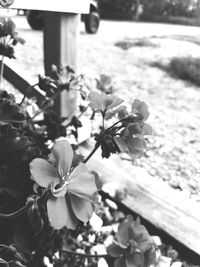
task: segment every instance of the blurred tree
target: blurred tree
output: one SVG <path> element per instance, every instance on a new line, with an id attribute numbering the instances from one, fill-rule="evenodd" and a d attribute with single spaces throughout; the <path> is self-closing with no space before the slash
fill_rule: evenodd
<path id="1" fill-rule="evenodd" d="M 143 17 L 145 18 L 149 18 L 155 16 L 155 15 L 160 16 L 164 15 L 167 16 L 175 16 L 192 17 L 195 15 L 195 11 L 197 12 L 196 13 L 200 14 L 200 0 L 140 0 L 143 5 Z"/>
<path id="2" fill-rule="evenodd" d="M 197 0 L 196 2 L 195 15 L 196 17 L 200 17 L 200 0 Z"/>
<path id="3" fill-rule="evenodd" d="M 105 16 L 104 15 L 112 17 L 116 17 L 124 19 L 126 18 L 129 19 L 137 19 L 139 18 L 140 10 L 140 0 L 99 0 L 99 6 L 101 14 L 101 15 Z"/>
<path id="4" fill-rule="evenodd" d="M 106 11 L 107 15 L 113 17 L 112 15 L 115 14 L 114 18 L 122 18 L 122 19 L 126 18 L 131 19 L 138 20 L 141 14 L 141 5 L 142 7 L 142 18 L 148 19 L 157 16 L 176 16 L 189 17 L 200 16 L 200 0 L 99 0 L 100 11 Z"/>
<path id="5" fill-rule="evenodd" d="M 169 0 L 142 0 L 143 8 L 143 16 L 147 18 L 150 17 L 152 17 L 154 15 L 162 15 L 165 11 L 168 5 Z"/>

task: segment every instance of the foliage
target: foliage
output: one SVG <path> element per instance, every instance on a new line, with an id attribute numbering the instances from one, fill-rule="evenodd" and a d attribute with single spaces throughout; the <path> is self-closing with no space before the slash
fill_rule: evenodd
<path id="1" fill-rule="evenodd" d="M 167 72 L 172 76 L 178 78 L 192 83 L 198 86 L 200 85 L 199 70 L 200 72 L 200 62 L 199 58 L 189 57 L 173 57 L 168 65 L 164 64 L 162 64 L 159 62 L 155 62 L 151 64 L 154 68 L 155 67 L 159 68 Z"/>
<path id="2" fill-rule="evenodd" d="M 99 4 L 102 15 L 108 18 L 121 19 L 129 19 L 138 20 L 139 17 L 141 21 L 142 20 L 164 22 L 176 23 L 190 25 L 198 25 L 198 19 L 200 10 L 199 1 L 193 0 L 116 0 L 118 1 L 110 0 L 100 0 Z"/>
<path id="3" fill-rule="evenodd" d="M 94 232 L 91 227 L 91 219 L 95 216 L 103 223 L 109 222 L 103 202 L 98 193 L 101 188 L 101 182 L 96 171 L 87 169 L 87 162 L 100 147 L 102 152 L 102 157 L 109 158 L 112 153 L 127 153 L 134 159 L 142 156 L 145 146 L 145 136 L 151 133 L 151 127 L 146 123 L 149 113 L 147 105 L 138 99 L 134 100 L 132 105 L 129 109 L 123 104 L 123 100 L 112 94 L 111 80 L 103 74 L 97 81 L 97 87 L 93 91 L 85 82 L 83 75 L 77 76 L 70 67 L 58 67 L 52 66 L 52 77 L 39 77 L 38 82 L 26 90 L 28 95 L 37 85 L 44 93 L 43 101 L 37 101 L 24 97 L 20 103 L 16 102 L 15 97 L 4 90 L 0 90 L 0 242 L 0 265 L 5 266 L 45 266 L 45 259 L 57 266 L 64 266 L 70 262 L 70 266 L 84 266 L 85 262 L 79 259 L 85 257 L 88 250 L 87 242 L 82 243 L 84 250 L 81 256 L 76 249 L 74 236 L 78 235 L 80 228 L 86 236 L 89 230 Z M 132 229 L 132 234 L 130 238 L 131 250 L 127 253 L 126 263 L 128 267 L 132 266 L 133 261 L 135 267 L 146 267 L 150 265 L 155 257 L 155 250 L 149 250 L 152 244 L 146 229 L 137 222 L 133 222 L 128 216 L 128 224 L 126 220 L 118 229 L 126 232 Z M 79 93 L 79 104 L 76 110 L 76 114 L 72 119 L 59 117 L 52 109 L 53 101 L 65 90 L 69 93 L 73 91 Z M 96 125 L 91 135 L 94 140 L 94 147 L 87 157 L 80 155 L 78 141 L 79 134 L 78 129 L 82 126 L 81 119 L 83 115 L 91 119 Z M 8 32 L 11 36 L 15 36 L 15 25 L 11 22 L 4 19 L 5 29 L 1 31 L 2 37 L 6 37 Z M 105 253 L 103 256 L 112 267 L 114 260 Z M 97 265 L 96 254 L 93 259 L 86 265 L 91 267 Z M 103 233 L 94 234 L 99 240 L 104 238 Z M 69 254 L 75 256 L 71 262 Z M 121 234 L 117 233 L 118 242 Z M 129 245 L 124 249 L 129 250 Z M 69 140 L 73 140 L 70 145 Z M 62 255 L 67 253 L 67 257 Z M 137 251 L 133 250 L 137 247 Z"/>
<path id="4" fill-rule="evenodd" d="M 188 17 L 193 17 L 197 14 L 195 12 L 198 7 L 197 5 L 197 1 L 193 0 L 147 0 L 140 0 L 143 5 L 143 10 L 142 19 L 147 19 L 152 18 L 155 16 L 163 16 L 167 17 L 171 16 Z"/>
<path id="5" fill-rule="evenodd" d="M 18 36 L 17 32 L 15 31 L 16 27 L 12 20 L 9 18 L 2 18 L 1 16 L 0 23 L 0 55 L 2 55 L 11 58 L 15 58 L 14 53 L 14 47 L 18 42 L 23 44 L 24 42 L 24 40 Z"/>
<path id="6" fill-rule="evenodd" d="M 199 58 L 193 58 L 189 57 L 181 58 L 177 57 L 172 59 L 169 66 L 169 71 L 174 75 L 181 79 L 191 82 L 196 85 L 199 86 L 200 84 L 200 79 L 199 75 L 200 71 L 200 62 Z"/>
<path id="7" fill-rule="evenodd" d="M 137 0 L 116 0 L 118 1 L 112 0 L 100 0 L 99 2 L 99 6 L 101 14 L 104 16 L 113 17 L 113 18 L 130 19 L 134 18 L 136 12 L 137 6 Z"/>
<path id="8" fill-rule="evenodd" d="M 139 217 L 135 222 L 131 216 L 128 216 L 127 219 L 122 222 L 119 226 L 118 231 L 112 244 L 107 247 L 108 254 L 116 258 L 115 263 L 115 267 L 121 267 L 142 266 L 147 267 L 154 263 L 155 253 L 155 248 L 147 231 L 144 226 L 140 224 Z"/>

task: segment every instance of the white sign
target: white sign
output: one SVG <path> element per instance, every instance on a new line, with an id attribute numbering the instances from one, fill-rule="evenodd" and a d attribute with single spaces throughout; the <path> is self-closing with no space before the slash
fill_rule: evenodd
<path id="1" fill-rule="evenodd" d="M 19 9 L 32 10 L 36 10 L 53 11 L 58 12 L 77 13 L 89 13 L 90 1 L 88 0 L 39 0 L 14 0 L 14 3 L 9 7 L 12 8 Z"/>

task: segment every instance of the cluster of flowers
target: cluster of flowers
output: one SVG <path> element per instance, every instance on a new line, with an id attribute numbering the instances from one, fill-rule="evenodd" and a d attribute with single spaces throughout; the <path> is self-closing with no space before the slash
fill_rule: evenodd
<path id="1" fill-rule="evenodd" d="M 16 31 L 16 27 L 13 21 L 9 18 L 2 18 L 1 16 L 0 21 L 0 55 L 5 56 L 11 58 L 15 58 L 14 53 L 14 46 L 18 43 L 24 44 L 24 40 L 18 36 L 18 34 Z"/>
<path id="2" fill-rule="evenodd" d="M 9 202 L 13 212 L 13 203 L 15 203 L 17 211 L 11 214 L 0 214 L 0 219 L 16 218 L 20 223 L 13 227 L 13 233 L 5 237 L 5 243 L 15 242 L 14 247 L 3 245 L 0 251 L 0 265 L 5 266 L 20 266 L 21 256 L 15 250 L 15 246 L 20 248 L 23 255 L 22 243 L 30 244 L 29 255 L 23 260 L 23 264 L 47 256 L 52 259 L 59 246 L 51 244 L 56 243 L 63 244 L 57 241 L 62 229 L 75 231 L 81 223 L 85 224 L 92 218 L 96 205 L 98 192 L 101 188 L 101 182 L 97 173 L 87 168 L 87 162 L 100 146 L 103 157 L 109 158 L 112 153 L 125 153 L 134 159 L 142 156 L 145 148 L 144 137 L 152 132 L 151 127 L 146 123 L 149 113 L 147 105 L 139 100 L 134 100 L 130 112 L 123 104 L 123 100 L 112 94 L 113 89 L 110 85 L 110 80 L 103 75 L 97 82 L 97 90 L 84 92 L 82 82 L 82 75 L 78 79 L 69 67 L 61 69 L 63 73 L 59 74 L 58 68 L 54 67 L 54 77 L 39 77 L 39 86 L 45 93 L 48 99 L 48 103 L 44 102 L 40 107 L 40 113 L 44 113 L 44 118 L 48 113 L 49 103 L 54 100 L 56 96 L 64 90 L 70 91 L 74 89 L 80 91 L 81 97 L 86 103 L 86 107 L 81 110 L 81 116 L 86 110 L 93 121 L 100 113 L 100 124 L 94 135 L 95 143 L 94 148 L 86 159 L 75 160 L 75 153 L 66 136 L 67 134 L 66 128 L 72 124 L 76 128 L 81 126 L 77 117 L 73 117 L 71 122 L 66 126 L 62 126 L 62 120 L 58 120 L 52 124 L 44 120 L 39 122 L 34 120 L 38 111 L 31 118 L 27 112 L 27 103 L 23 99 L 21 103 L 17 104 L 14 97 L 4 91 L 0 91 L 0 152 L 4 156 L 0 158 L 0 195 L 5 202 Z M 139 220 L 134 221 L 129 215 L 120 225 L 116 236 L 112 245 L 108 246 L 107 253 L 115 259 L 115 267 L 148 267 L 155 259 L 155 249 L 145 227 L 140 224 Z M 14 51 L 13 47 L 18 42 L 24 43 L 22 39 L 17 36 L 14 23 L 9 19 L 2 18 L 0 22 L 0 54 L 14 59 Z M 7 260 L 2 253 L 6 251 L 12 251 L 14 256 Z M 3 223 L 0 230 L 5 232 L 9 231 L 8 225 Z M 6 205 L 0 206 L 2 212 L 11 212 Z M 20 210 L 18 206 L 26 201 L 26 205 Z M 25 234 L 21 230 L 22 226 L 26 229 Z M 19 216 L 24 216 L 21 224 Z M 50 151 L 48 143 L 53 144 Z M 0 243 L 4 242 L 2 237 L 0 235 Z M 36 260 L 35 266 L 41 266 Z M 24 254 L 28 254 L 26 247 Z"/>
<path id="3" fill-rule="evenodd" d="M 89 93 L 90 105 L 92 109 L 93 109 L 94 113 L 98 113 L 102 114 L 103 124 L 101 128 L 101 133 L 96 135 L 96 140 L 101 143 L 102 152 L 102 156 L 108 158 L 111 153 L 115 153 L 120 152 L 129 154 L 132 159 L 140 158 L 143 154 L 144 150 L 146 147 L 144 139 L 145 136 L 152 134 L 152 130 L 151 126 L 146 123 L 149 113 L 147 105 L 143 102 L 137 99 L 132 103 L 131 111 L 127 111 L 127 107 L 122 104 L 123 100 L 113 95 L 104 93 L 94 92 Z M 104 121 L 112 119 L 118 117 L 118 120 L 114 122 L 114 124 L 106 129 Z"/>

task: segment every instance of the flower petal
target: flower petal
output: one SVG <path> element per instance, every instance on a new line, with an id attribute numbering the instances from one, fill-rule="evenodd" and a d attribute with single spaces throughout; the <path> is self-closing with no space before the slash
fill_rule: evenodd
<path id="1" fill-rule="evenodd" d="M 68 190 L 69 192 L 81 195 L 91 196 L 97 191 L 97 187 L 95 181 L 94 175 L 88 172 L 86 166 L 82 163 L 74 169 L 72 173 L 69 177 L 69 181 Z"/>
<path id="2" fill-rule="evenodd" d="M 67 207 L 66 205 L 67 209 L 67 220 L 66 225 L 68 229 L 70 229 L 75 230 L 79 222 L 79 221 L 75 215 L 72 209 L 71 202 L 69 195 L 67 195 L 65 196 Z"/>
<path id="3" fill-rule="evenodd" d="M 67 189 L 65 185 L 60 186 L 62 187 L 56 188 L 52 186 L 51 187 L 51 192 L 53 196 L 57 197 L 61 197 L 65 196 L 65 195 L 67 191 Z"/>
<path id="4" fill-rule="evenodd" d="M 94 177 L 97 189 L 97 190 L 101 190 L 102 188 L 102 183 L 97 172 L 93 171 L 90 171 L 90 172 Z"/>
<path id="5" fill-rule="evenodd" d="M 88 173 L 89 171 L 87 167 L 84 163 L 80 163 L 77 167 L 75 167 L 70 175 L 69 180 L 71 180 L 76 177 L 82 174 L 83 173 Z"/>
<path id="6" fill-rule="evenodd" d="M 60 176 L 61 177 L 65 176 L 70 170 L 73 158 L 73 150 L 71 146 L 68 142 L 67 140 L 58 140 L 54 145 L 52 151 L 53 154 L 55 158 L 58 170 L 58 172 Z"/>
<path id="7" fill-rule="evenodd" d="M 124 250 L 119 246 L 113 243 L 114 244 L 109 245 L 106 250 L 107 250 L 107 254 L 108 254 L 113 257 L 118 257 L 123 254 Z"/>
<path id="8" fill-rule="evenodd" d="M 114 139 L 115 142 L 122 153 L 128 153 L 128 148 L 126 144 L 126 143 L 122 137 L 115 136 Z"/>
<path id="9" fill-rule="evenodd" d="M 47 208 L 49 220 L 52 227 L 56 229 L 60 229 L 64 227 L 66 225 L 67 219 L 67 215 L 68 215 L 66 211 L 67 207 L 65 197 L 61 197 L 57 198 L 53 197 L 47 200 Z"/>
<path id="10" fill-rule="evenodd" d="M 30 166 L 31 178 L 41 186 L 43 187 L 47 187 L 53 182 L 54 186 L 55 185 L 59 182 L 58 173 L 55 167 L 45 160 L 40 158 L 35 158 L 30 164 Z"/>
<path id="11" fill-rule="evenodd" d="M 100 112 L 103 108 L 103 104 L 102 95 L 100 93 L 93 91 L 89 94 L 88 98 L 90 102 L 90 107 L 94 110 L 100 110 Z"/>
<path id="12" fill-rule="evenodd" d="M 142 115 L 144 120 L 148 120 L 147 119 L 149 116 L 148 105 L 147 107 L 146 103 L 137 99 L 135 99 L 132 105 L 132 112 L 137 112 Z"/>
<path id="13" fill-rule="evenodd" d="M 121 99 L 113 95 L 106 95 L 107 97 L 107 101 L 105 101 L 106 103 L 105 105 L 106 109 L 111 109 L 121 104 L 124 100 Z M 109 100 L 111 101 L 108 101 Z"/>
<path id="14" fill-rule="evenodd" d="M 88 220 L 92 217 L 93 211 L 93 210 L 91 202 L 84 199 L 78 197 L 78 196 L 71 194 L 69 194 L 71 202 L 72 209 L 76 216 L 80 221 L 85 222 L 90 221 Z"/>
<path id="15" fill-rule="evenodd" d="M 47 200 L 47 207 L 48 215 L 51 226 L 55 228 L 56 229 L 60 229 L 64 227 L 65 226 L 67 226 L 68 229 L 72 229 L 72 230 L 76 229 L 78 222 L 78 220 L 73 212 L 70 204 L 70 200 L 66 197 L 61 197 L 57 198 L 53 197 Z"/>
<path id="16" fill-rule="evenodd" d="M 126 267 L 126 265 L 125 260 L 123 256 L 120 256 L 120 258 L 117 258 L 114 263 L 114 267 Z"/>
<path id="17" fill-rule="evenodd" d="M 131 240 L 134 235 L 133 228 L 131 224 L 129 222 L 123 221 L 119 226 L 118 231 L 116 235 L 117 242 L 121 243 L 123 245 L 127 245 L 127 242 L 128 244 L 129 240 Z"/>
<path id="18" fill-rule="evenodd" d="M 127 253 L 125 256 L 126 262 L 126 266 L 129 267 L 134 267 L 143 266 L 142 262 L 143 260 L 142 255 L 140 253 L 136 253 L 130 254 Z"/>

